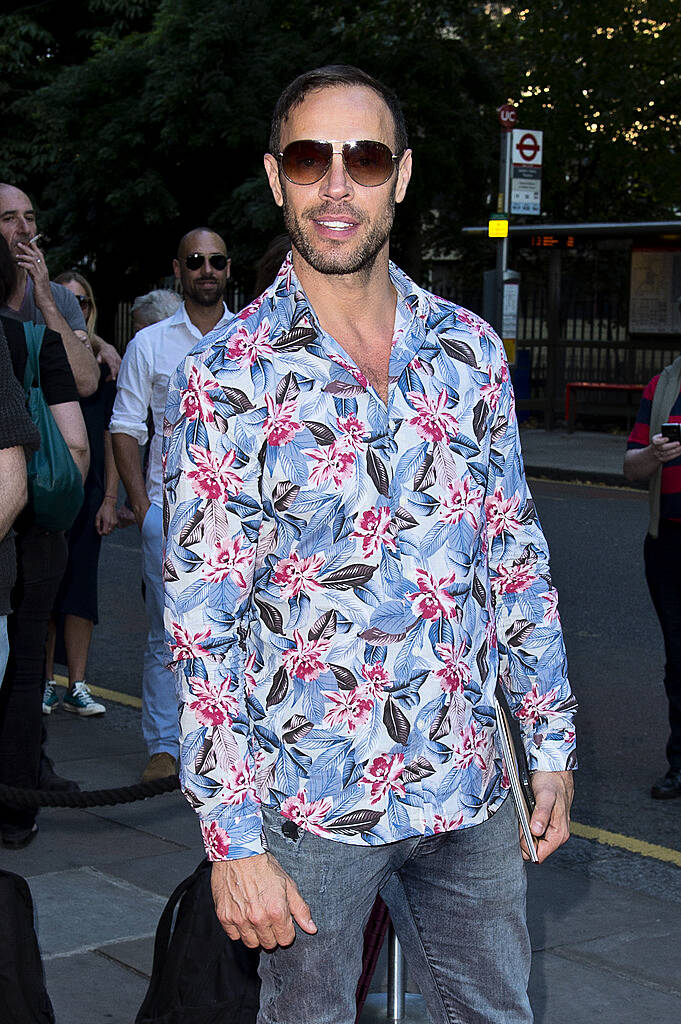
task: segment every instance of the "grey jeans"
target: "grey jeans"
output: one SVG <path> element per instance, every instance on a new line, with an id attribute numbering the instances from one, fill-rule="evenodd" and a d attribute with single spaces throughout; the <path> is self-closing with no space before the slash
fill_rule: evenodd
<path id="1" fill-rule="evenodd" d="M 290 824 L 269 808 L 263 811 L 269 850 L 293 878 L 310 908 L 319 933 L 311 937 L 298 929 L 292 946 L 260 955 L 261 999 L 257 1024 L 353 1024 L 355 1017 L 355 993 L 362 966 L 363 931 L 378 891 L 386 902 L 413 978 L 417 980 L 433 1024 L 531 1024 L 532 1018 L 527 992 L 531 955 L 525 912 L 526 876 L 519 846 L 518 823 L 509 798 L 491 819 L 475 827 L 373 847 L 351 845 L 302 832 L 290 839 Z"/>

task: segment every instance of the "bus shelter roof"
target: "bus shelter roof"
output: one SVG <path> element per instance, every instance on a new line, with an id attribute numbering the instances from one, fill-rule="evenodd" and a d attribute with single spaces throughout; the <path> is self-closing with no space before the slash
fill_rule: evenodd
<path id="1" fill-rule="evenodd" d="M 517 224 L 509 223 L 509 236 L 529 236 L 541 234 L 551 234 L 557 236 L 566 235 L 588 237 L 633 237 L 647 234 L 661 236 L 675 235 L 681 237 L 681 219 L 668 221 L 602 222 L 551 223 L 542 221 L 529 224 Z M 462 235 L 487 235 L 488 231 L 487 225 L 462 227 Z"/>

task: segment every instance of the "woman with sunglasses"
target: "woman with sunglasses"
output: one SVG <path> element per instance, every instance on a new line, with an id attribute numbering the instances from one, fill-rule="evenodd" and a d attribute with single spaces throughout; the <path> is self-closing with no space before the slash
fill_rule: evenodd
<path id="1" fill-rule="evenodd" d="M 86 683 L 86 670 L 93 627 L 98 623 L 97 576 L 102 536 L 108 536 L 117 525 L 117 507 L 119 478 L 115 465 L 108 426 L 117 390 L 110 376 L 110 366 L 101 364 L 99 385 L 95 394 L 80 401 L 91 451 L 90 469 L 85 484 L 85 497 L 80 513 L 68 533 L 68 563 L 54 607 L 48 640 L 45 683 L 42 706 L 43 714 L 50 714 L 60 704 L 53 672 L 55 659 L 68 665 L 68 688 L 62 703 L 64 710 L 86 717 L 105 714 L 105 706 L 94 699 Z M 99 350 L 103 341 L 95 333 L 97 310 L 91 284 L 77 271 L 68 271 L 54 279 L 73 293 L 80 305 L 85 318 L 89 337 Z"/>

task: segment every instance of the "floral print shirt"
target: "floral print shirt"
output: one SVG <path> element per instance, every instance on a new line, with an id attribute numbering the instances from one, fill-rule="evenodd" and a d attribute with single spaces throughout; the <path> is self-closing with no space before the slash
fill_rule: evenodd
<path id="1" fill-rule="evenodd" d="M 171 378 L 164 432 L 166 626 L 180 702 L 182 788 L 200 816 L 206 851 L 213 861 L 262 853 L 261 803 L 274 807 L 295 826 L 343 843 L 373 845 L 475 825 L 497 810 L 509 786 L 495 738 L 494 690 L 500 678 L 521 726 L 532 769 L 559 770 L 574 766 L 573 698 L 568 685 L 564 647 L 546 546 L 524 475 L 511 384 L 502 344 L 487 324 L 463 308 L 423 291 L 391 263 L 390 274 L 398 296 L 387 405 L 336 341 L 321 329 L 287 257 L 272 287 L 228 323 L 196 345 Z"/>

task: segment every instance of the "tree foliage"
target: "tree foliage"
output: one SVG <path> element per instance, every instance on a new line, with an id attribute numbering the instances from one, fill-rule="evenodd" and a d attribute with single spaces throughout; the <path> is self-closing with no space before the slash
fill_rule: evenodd
<path id="1" fill-rule="evenodd" d="M 86 265 L 100 294 L 126 298 L 167 274 L 178 237 L 192 226 L 208 223 L 224 234 L 242 280 L 282 223 L 270 198 L 262 166 L 271 110 L 280 91 L 296 74 L 320 64 L 347 62 L 363 67 L 393 87 L 403 102 L 415 155 L 413 180 L 398 218 L 394 249 L 406 268 L 419 277 L 423 252 L 462 250 L 460 227 L 484 220 L 495 196 L 499 134 L 494 108 L 509 97 L 519 104 L 521 125 L 545 130 L 544 210 L 549 219 L 630 219 L 669 215 L 678 207 L 679 13 L 677 0 L 600 0 L 539 0 L 531 5 L 470 3 L 465 0 L 324 0 L 95 0 L 70 0 L 68 22 L 59 0 L 24 5 L 0 20 L 0 87 L 6 131 L 0 162 L 0 178 L 23 186 L 41 208 L 41 225 L 51 237 L 50 262 L 55 271 L 72 264 Z"/>
<path id="2" fill-rule="evenodd" d="M 531 4 L 517 3 L 498 24 L 498 44 L 508 54 L 503 73 L 509 96 L 518 106 L 520 126 L 544 130 L 543 209 L 553 220 L 648 220 L 679 215 L 681 76 L 679 57 L 681 50 L 681 6 L 674 0 L 600 0 L 596 5 L 586 0 L 537 0 Z"/>

